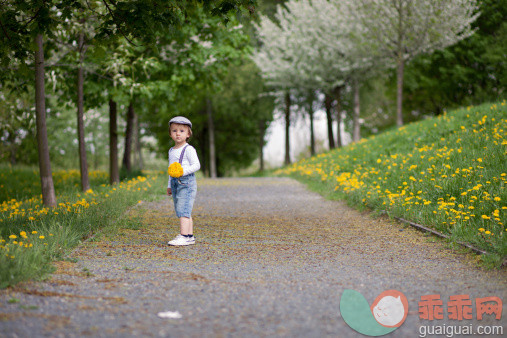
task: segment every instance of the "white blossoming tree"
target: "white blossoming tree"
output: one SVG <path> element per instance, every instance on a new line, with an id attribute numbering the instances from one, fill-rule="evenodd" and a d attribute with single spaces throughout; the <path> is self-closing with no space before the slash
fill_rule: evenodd
<path id="1" fill-rule="evenodd" d="M 290 141 L 289 137 L 290 119 L 290 91 L 298 81 L 291 70 L 296 61 L 294 56 L 294 52 L 290 49 L 291 43 L 290 32 L 284 30 L 266 16 L 262 16 L 260 20 L 260 24 L 256 27 L 259 39 L 262 45 L 253 55 L 252 59 L 260 69 L 262 77 L 266 80 L 268 85 L 276 89 L 278 93 L 284 95 L 285 99 L 285 164 L 290 164 Z M 282 18 L 284 10 L 278 5 L 276 17 L 280 20 Z"/>
<path id="2" fill-rule="evenodd" d="M 403 125 L 402 110 L 402 98 L 404 67 L 407 62 L 422 53 L 428 53 L 454 44 L 470 36 L 474 32 L 470 25 L 479 17 L 477 0 L 358 0 L 356 14 L 359 22 L 364 28 L 365 39 L 370 41 L 370 52 L 377 57 L 379 61 L 397 67 L 397 110 L 396 117 L 397 125 Z"/>
<path id="3" fill-rule="evenodd" d="M 312 93 L 316 90 L 320 90 L 326 94 L 328 104 L 331 100 L 332 95 L 336 95 L 353 72 L 364 68 L 370 62 L 367 57 L 358 57 L 360 43 L 357 38 L 363 38 L 362 34 L 356 34 L 360 29 L 350 11 L 355 9 L 352 1 L 305 0 L 299 1 L 291 0 L 286 3 L 284 7 L 278 6 L 276 16 L 276 23 L 266 17 L 262 17 L 257 29 L 262 45 L 253 57 L 268 84 L 284 92 L 291 90 L 313 97 Z M 328 134 L 330 147 L 334 147 L 334 142 L 332 130 L 332 116 L 329 103 L 326 108 L 328 120 Z M 289 110 L 286 106 L 286 164 L 287 162 L 288 144 Z M 290 96 L 286 95 L 286 105 L 290 105 Z M 312 108 L 312 101 L 308 104 Z M 313 110 L 309 109 L 310 116 Z"/>

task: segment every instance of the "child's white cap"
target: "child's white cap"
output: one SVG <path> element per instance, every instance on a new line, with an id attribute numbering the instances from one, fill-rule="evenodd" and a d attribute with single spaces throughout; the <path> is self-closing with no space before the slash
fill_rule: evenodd
<path id="1" fill-rule="evenodd" d="M 185 125 L 187 125 L 191 128 L 192 128 L 192 124 L 190 120 L 182 116 L 177 116 L 173 118 L 169 121 L 169 126 L 173 123 Z"/>

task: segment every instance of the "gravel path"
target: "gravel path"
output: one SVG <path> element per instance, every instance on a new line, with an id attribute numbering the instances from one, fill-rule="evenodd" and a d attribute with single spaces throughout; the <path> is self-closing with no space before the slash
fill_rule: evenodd
<path id="1" fill-rule="evenodd" d="M 370 304 L 383 290 L 394 289 L 404 292 L 409 302 L 409 314 L 404 324 L 388 336 L 395 337 L 417 337 L 420 325 L 502 325 L 507 332 L 506 319 L 497 321 L 488 316 L 481 322 L 444 320 L 436 322 L 419 320 L 418 302 L 423 295 L 440 294 L 445 304 L 451 295 L 469 294 L 474 304 L 475 297 L 500 296 L 506 304 L 507 271 L 485 271 L 474 264 L 474 255 L 452 252 L 444 242 L 383 218 L 374 218 L 351 209 L 339 202 L 327 201 L 318 195 L 308 191 L 296 181 L 284 178 L 250 178 L 240 179 L 201 180 L 193 214 L 197 244 L 189 247 L 169 247 L 165 244 L 179 231 L 170 198 L 157 202 L 140 204 L 130 212 L 131 220 L 115 233 L 103 234 L 81 246 L 74 253 L 77 263 L 59 262 L 57 271 L 45 282 L 25 284 L 0 292 L 0 337 L 165 337 L 287 336 L 292 337 L 360 337 L 340 317 L 339 302 L 343 289 L 354 289 L 362 293 Z M 156 313 L 176 310 L 183 316 L 179 319 L 159 318 Z"/>

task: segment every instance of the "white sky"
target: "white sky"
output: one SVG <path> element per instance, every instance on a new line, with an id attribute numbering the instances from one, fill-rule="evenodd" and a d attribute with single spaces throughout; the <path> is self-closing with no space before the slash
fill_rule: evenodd
<path id="1" fill-rule="evenodd" d="M 278 117 L 271 123 L 266 135 L 267 143 L 264 148 L 264 157 L 267 168 L 279 167 L 283 164 L 285 157 L 285 123 L 283 114 L 274 114 Z M 290 133 L 291 161 L 294 163 L 302 152 L 307 151 L 309 156 L 310 138 L 310 120 L 306 113 L 304 118 L 299 116 L 296 121 L 291 122 Z M 315 142 L 317 146 L 317 152 L 322 152 L 322 147 L 328 150 L 327 125 L 325 111 L 319 110 L 314 113 L 314 122 Z M 350 134 L 345 133 L 343 123 L 341 127 L 342 133 L 342 138 L 343 144 L 348 144 L 351 140 Z M 333 131 L 336 139 L 336 131 L 337 125 L 335 121 L 333 125 Z"/>

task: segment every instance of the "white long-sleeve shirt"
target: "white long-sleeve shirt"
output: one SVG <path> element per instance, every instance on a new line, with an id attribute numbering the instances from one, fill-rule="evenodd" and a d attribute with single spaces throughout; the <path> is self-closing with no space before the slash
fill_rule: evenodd
<path id="1" fill-rule="evenodd" d="M 189 144 L 186 148 L 181 164 L 183 168 L 183 176 L 188 175 L 194 173 L 200 169 L 200 163 L 198 158 L 197 153 L 194 147 Z M 180 155 L 185 145 L 177 149 L 171 148 L 168 153 L 169 161 L 169 165 L 175 162 L 179 162 Z M 168 187 L 170 187 L 170 176 L 169 178 Z"/>

